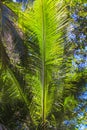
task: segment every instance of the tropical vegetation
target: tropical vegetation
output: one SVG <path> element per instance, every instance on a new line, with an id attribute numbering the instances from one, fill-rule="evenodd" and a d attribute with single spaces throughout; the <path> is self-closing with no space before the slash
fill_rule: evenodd
<path id="1" fill-rule="evenodd" d="M 0 125 L 1 129 L 10 130 L 73 130 L 85 130 L 87 126 L 86 112 L 87 112 L 86 106 L 87 106 L 87 68 L 87 29 L 86 25 L 87 15 L 87 5 L 86 1 L 78 0 L 71 1 L 67 0 L 17 0 L 8 0 L 0 1 Z"/>

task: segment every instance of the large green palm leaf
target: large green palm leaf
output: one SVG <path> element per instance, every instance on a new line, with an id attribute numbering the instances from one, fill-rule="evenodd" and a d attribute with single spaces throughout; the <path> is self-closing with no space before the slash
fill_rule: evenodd
<path id="1" fill-rule="evenodd" d="M 40 77 L 41 81 L 41 85 L 40 88 L 42 92 L 41 94 L 42 96 L 41 101 L 42 107 L 42 111 L 41 116 L 42 114 L 43 123 L 45 123 L 48 115 L 50 113 L 52 105 L 54 94 L 54 87 L 52 91 L 49 91 L 53 88 L 50 88 L 50 84 L 55 76 L 53 76 L 53 74 L 55 75 L 55 72 L 58 72 L 60 66 L 61 66 L 63 58 L 63 46 L 64 48 L 63 41 L 63 28 L 67 25 L 66 14 L 66 9 L 64 5 L 63 7 L 63 2 L 58 1 L 54 0 L 36 0 L 34 4 L 33 11 L 30 12 L 29 17 L 30 18 L 27 18 L 29 21 L 28 25 L 29 27 L 33 32 L 35 36 L 36 36 L 38 40 L 38 44 L 40 49 L 41 65 L 41 73 Z"/>

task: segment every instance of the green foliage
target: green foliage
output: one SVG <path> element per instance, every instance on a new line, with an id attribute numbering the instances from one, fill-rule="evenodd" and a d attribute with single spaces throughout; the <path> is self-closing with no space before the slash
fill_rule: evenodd
<path id="1" fill-rule="evenodd" d="M 65 98 L 64 105 L 64 111 L 66 112 L 69 111 L 67 112 L 72 111 L 73 111 L 73 110 L 77 104 L 76 99 L 75 101 L 74 96 L 69 96 Z"/>
<path id="2" fill-rule="evenodd" d="M 50 83 L 52 82 L 52 76 L 53 72 L 56 72 L 57 68 L 61 65 L 63 58 L 62 59 L 63 51 L 63 46 L 62 29 L 67 25 L 66 22 L 66 11 L 65 7 L 62 6 L 62 3 L 60 7 L 58 2 L 49 0 L 49 1 L 44 0 L 44 1 L 37 0 L 34 4 L 33 11 L 31 9 L 30 15 L 29 13 L 29 18 L 27 18 L 30 22 L 28 23 L 30 28 L 36 36 L 38 40 L 38 44 L 40 49 L 41 61 L 41 80 L 42 98 L 42 113 L 43 123 L 47 122 L 46 121 L 46 119 L 51 110 L 54 94 L 53 95 L 55 88 L 50 87 Z M 58 10 L 57 8 L 58 6 Z M 60 17 L 61 16 L 63 17 Z"/>
<path id="3" fill-rule="evenodd" d="M 41 130 L 59 128 L 59 129 L 63 128 L 63 121 L 70 118 L 74 116 L 73 110 L 77 105 L 76 96 L 81 90 L 80 86 L 85 80 L 87 76 L 87 71 L 81 72 L 76 71 L 72 70 L 73 48 L 71 44 L 67 43 L 66 36 L 65 38 L 66 30 L 68 23 L 68 19 L 67 17 L 68 13 L 64 1 L 56 0 L 36 0 L 33 5 L 33 7 L 28 7 L 25 12 L 19 11 L 20 5 L 12 3 L 13 2 L 7 3 L 3 3 L 8 5 L 15 13 L 5 14 L 8 21 L 5 20 L 5 25 L 1 26 L 1 30 L 0 31 L 4 33 L 4 37 L 0 37 L 0 73 L 1 71 L 0 80 L 0 105 L 1 103 L 0 112 L 0 122 L 4 123 L 8 127 L 12 129 L 17 128 L 17 121 L 23 124 L 23 127 L 20 128 L 24 130 L 24 126 L 26 123 L 26 127 L 28 126 L 30 130 Z M 18 16 L 18 22 L 14 21 L 14 16 Z M 12 46 L 13 51 L 8 51 L 9 45 Z M 1 5 L 7 9 L 8 7 L 4 5 Z M 7 38 L 12 38 L 8 41 Z M 71 1 L 66 1 L 67 3 Z M 3 24 L 1 20 L 1 25 Z M 9 21 L 9 26 L 7 27 Z M 4 69 L 3 67 L 4 64 Z M 9 10 L 11 12 L 9 8 Z"/>

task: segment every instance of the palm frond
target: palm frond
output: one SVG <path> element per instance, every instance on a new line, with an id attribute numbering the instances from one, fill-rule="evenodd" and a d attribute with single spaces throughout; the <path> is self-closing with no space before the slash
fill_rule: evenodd
<path id="1" fill-rule="evenodd" d="M 2 91 L 2 95 L 1 95 L 0 99 L 3 105 L 4 104 L 9 103 L 10 105 L 15 103 L 17 100 L 21 101 L 25 104 L 26 108 L 28 111 L 29 115 L 29 119 L 32 124 L 32 119 L 30 115 L 30 108 L 31 100 L 32 96 L 30 92 L 29 93 L 28 91 L 29 95 L 26 94 L 24 88 L 24 86 L 25 82 L 24 84 L 22 80 L 21 79 L 21 83 L 18 78 L 13 71 L 13 70 L 10 69 L 12 68 L 7 68 L 7 69 L 6 71 L 2 73 L 3 84 L 4 85 L 0 87 Z M 29 92 L 29 89 L 28 90 Z"/>
<path id="2" fill-rule="evenodd" d="M 42 98 L 42 108 L 43 122 L 46 122 L 46 118 L 49 113 L 51 109 L 50 103 L 51 104 L 52 104 L 52 100 L 53 94 L 51 93 L 49 93 L 49 88 L 50 90 L 53 88 L 48 87 L 50 83 L 52 80 L 52 76 L 53 72 L 57 71 L 58 67 L 62 64 L 63 57 L 62 59 L 63 53 L 63 46 L 64 48 L 63 42 L 64 44 L 62 36 L 63 32 L 62 32 L 64 27 L 67 25 L 66 14 L 66 9 L 62 2 L 54 0 L 37 0 L 34 2 L 34 6 L 33 11 L 30 12 L 29 17 L 29 22 L 28 24 L 30 28 L 34 33 L 36 36 L 38 40 L 38 44 L 40 49 L 40 53 L 42 61 L 41 62 L 41 80 Z M 55 68 L 56 66 L 56 70 Z M 52 92 L 54 92 L 53 90 Z M 49 71 L 50 70 L 52 71 Z"/>

